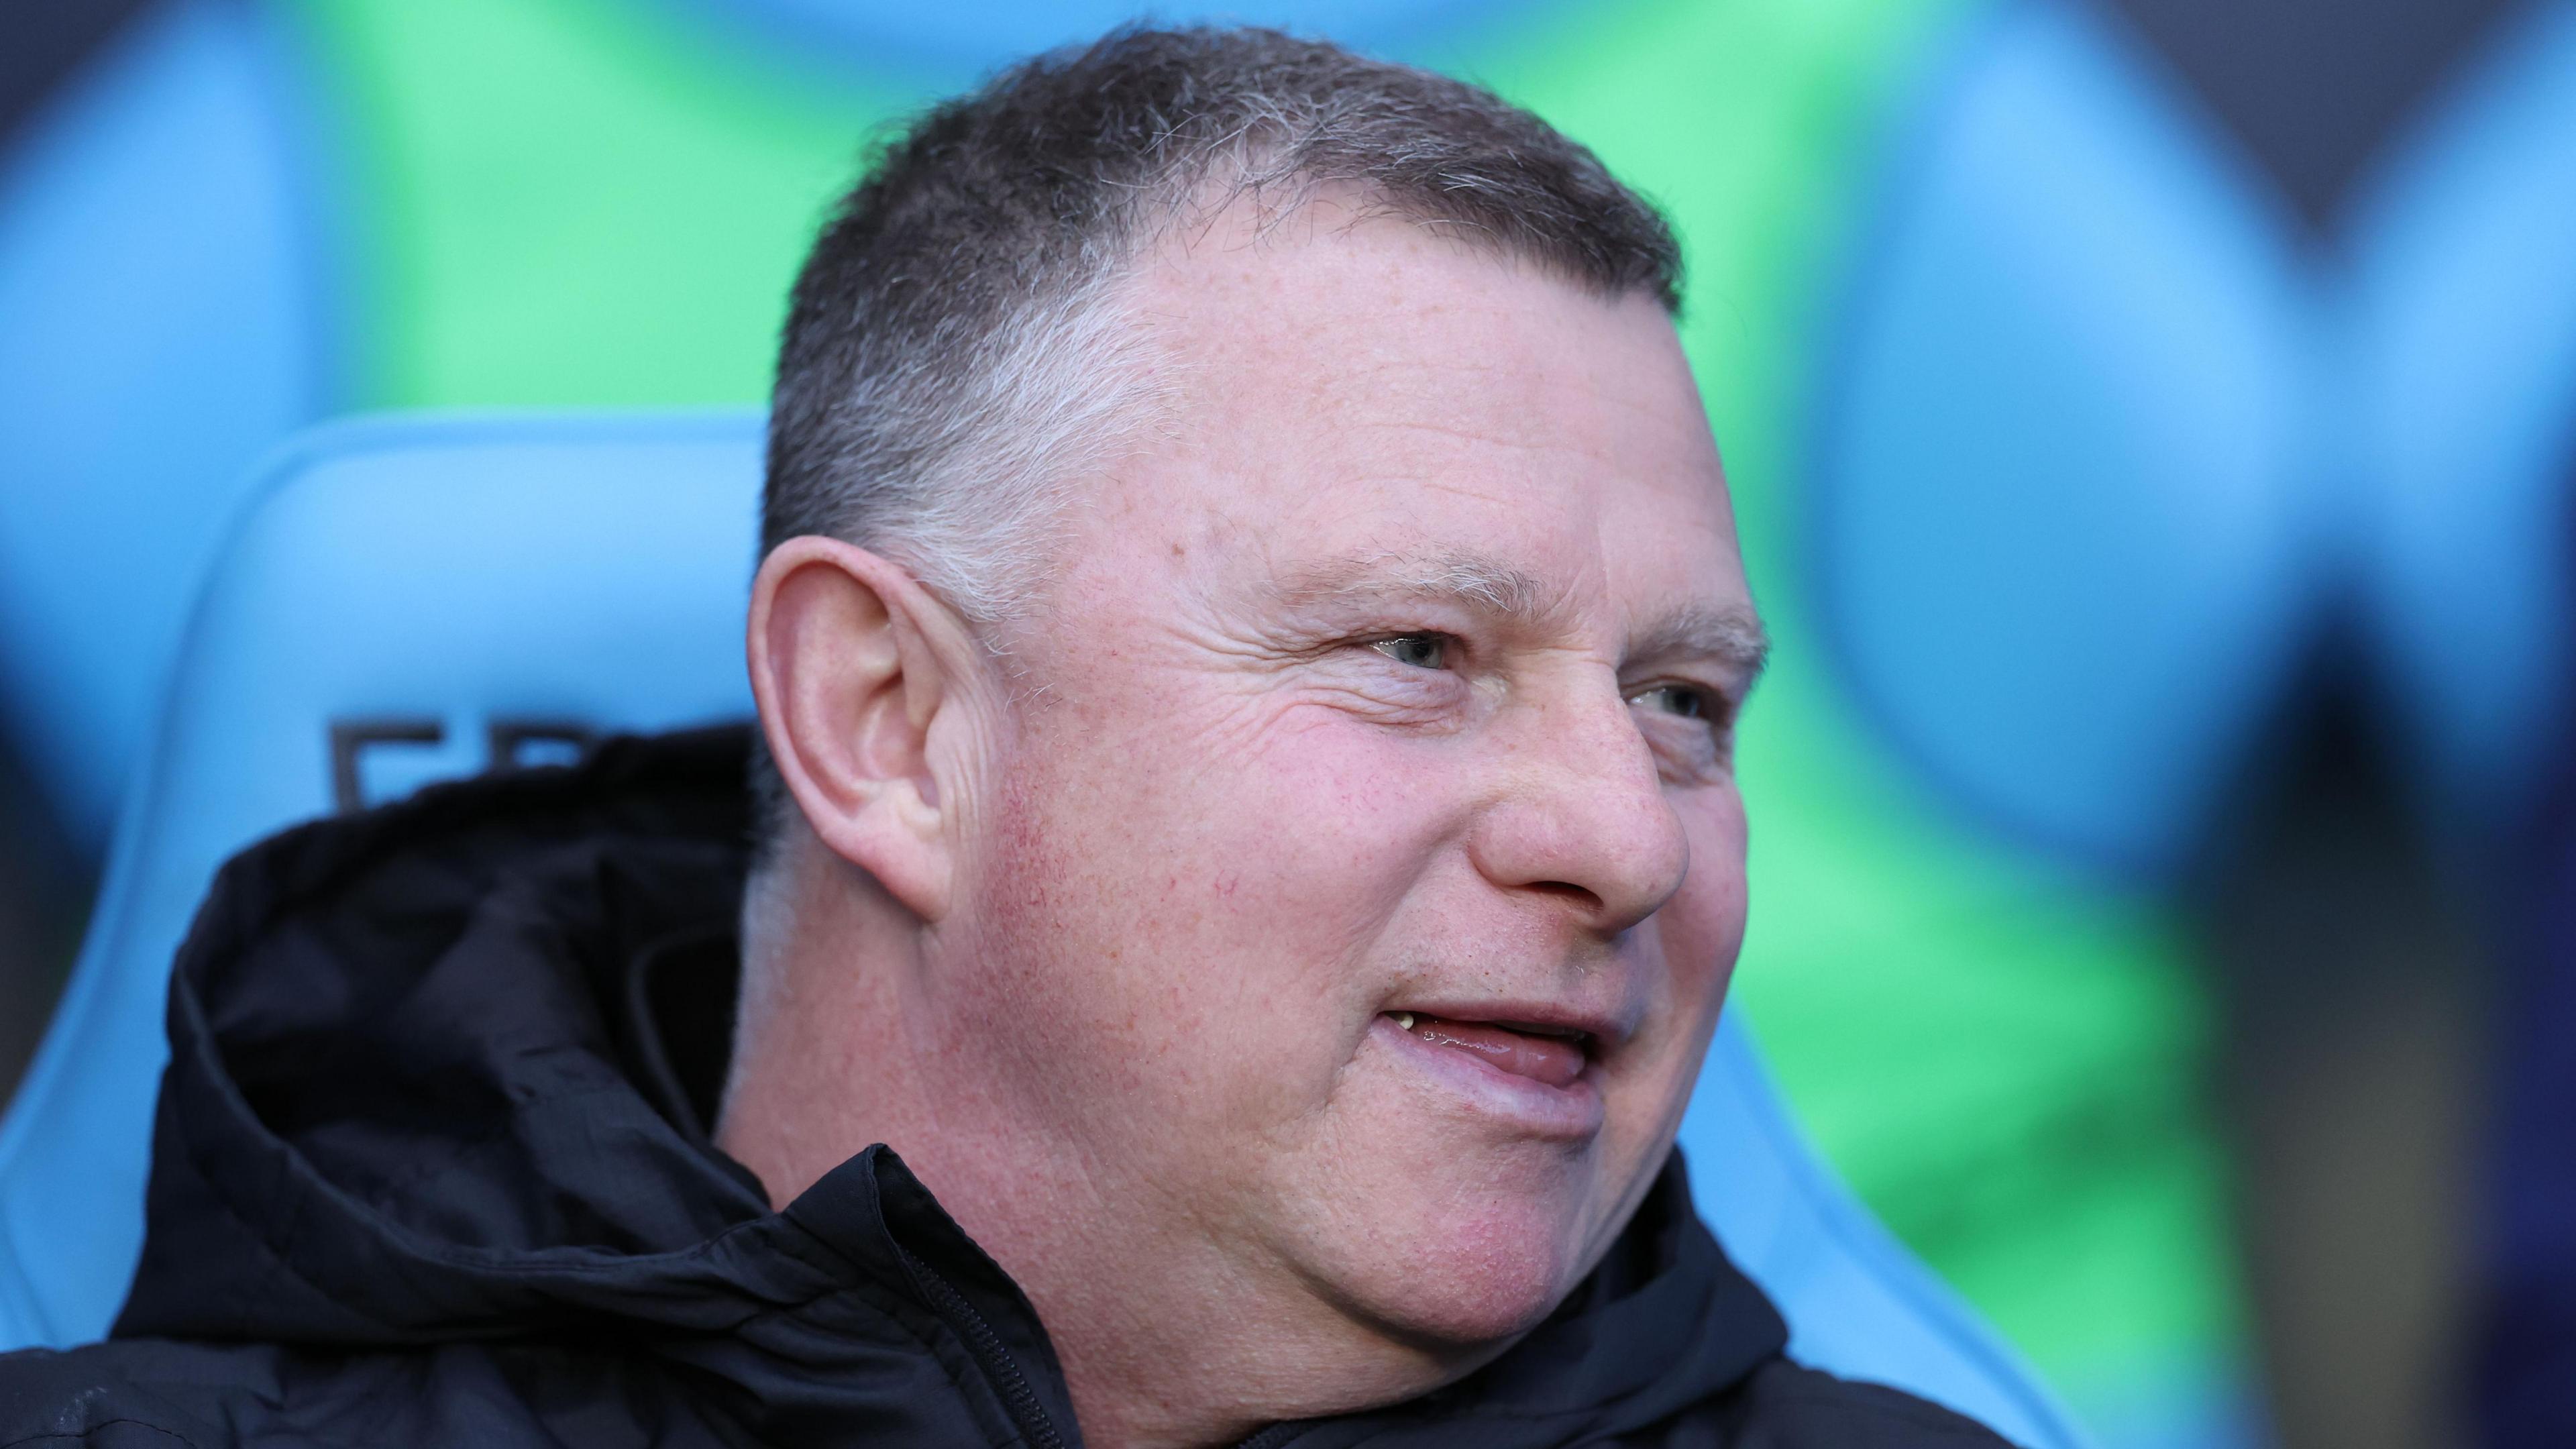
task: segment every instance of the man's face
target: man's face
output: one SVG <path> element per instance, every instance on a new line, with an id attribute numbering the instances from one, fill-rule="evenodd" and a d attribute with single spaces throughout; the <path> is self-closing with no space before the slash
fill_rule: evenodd
<path id="1" fill-rule="evenodd" d="M 1651 300 L 1611 300 L 1384 219 L 1347 227 L 1322 203 L 1308 220 L 1257 242 L 1228 225 L 1160 253 L 1135 294 L 1179 397 L 1172 421 L 1090 493 L 1036 621 L 1011 636 L 1017 698 L 967 835 L 953 958 L 996 1042 L 992 1082 L 1068 1150 L 1142 1243 L 1189 1240 L 1223 1262 L 1248 1313 L 1299 1295 L 1382 1333 L 1436 1344 L 1489 1343 L 1533 1325 L 1595 1264 L 1662 1163 L 1709 1038 L 1743 931 L 1745 830 L 1729 739 L 1758 638 L 1714 444 L 1671 326 Z"/>

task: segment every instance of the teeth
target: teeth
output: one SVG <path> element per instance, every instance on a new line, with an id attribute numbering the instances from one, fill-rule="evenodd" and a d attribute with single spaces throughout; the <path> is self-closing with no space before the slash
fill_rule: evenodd
<path id="1" fill-rule="evenodd" d="M 1409 1031 L 1413 1029 L 1415 1021 L 1414 1013 L 1407 1012 L 1395 1012 L 1390 1014 L 1401 1029 Z"/>

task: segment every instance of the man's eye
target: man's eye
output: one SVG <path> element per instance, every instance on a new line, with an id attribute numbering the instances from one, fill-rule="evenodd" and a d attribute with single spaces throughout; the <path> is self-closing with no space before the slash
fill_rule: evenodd
<path id="1" fill-rule="evenodd" d="M 1674 685 L 1652 687 L 1629 697 L 1629 702 L 1690 719 L 1705 719 L 1713 716 L 1708 697 L 1700 690 Z"/>
<path id="2" fill-rule="evenodd" d="M 1370 647 L 1400 663 L 1423 669 L 1440 669 L 1446 666 L 1449 641 L 1445 636 L 1437 634 L 1408 634 L 1373 642 Z"/>

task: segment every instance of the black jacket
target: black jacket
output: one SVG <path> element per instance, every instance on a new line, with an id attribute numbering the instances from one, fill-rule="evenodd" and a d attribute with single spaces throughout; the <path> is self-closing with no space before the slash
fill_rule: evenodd
<path id="1" fill-rule="evenodd" d="M 388 810 L 304 826 L 249 851 L 225 868 L 178 957 L 167 1015 L 173 1054 L 158 1104 L 145 1253 L 109 1343 L 0 1357 L 0 1446 L 430 1445 L 1077 1445 L 1080 1440 L 1054 1353 L 1028 1302 L 885 1147 L 866 1150 L 774 1214 L 752 1174 L 713 1148 L 706 1133 L 727 1050 L 735 972 L 732 931 L 745 863 L 744 735 L 726 731 L 611 745 L 589 764 L 442 787 Z M 1966 1420 L 1890 1390 L 1846 1383 L 1786 1362 L 1782 1321 L 1697 1221 L 1676 1162 L 1606 1263 L 1553 1318 L 1493 1365 L 1452 1388 L 1391 1409 L 1264 1430 L 1262 1445 L 1465 1445 L 1985 1446 L 1999 1442 Z"/>

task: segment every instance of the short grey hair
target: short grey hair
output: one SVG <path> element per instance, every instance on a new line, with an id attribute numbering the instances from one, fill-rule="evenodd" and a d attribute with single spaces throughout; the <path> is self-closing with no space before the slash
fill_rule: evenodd
<path id="1" fill-rule="evenodd" d="M 769 429 L 762 551 L 808 533 L 833 536 L 893 558 L 972 625 L 987 628 L 1021 616 L 1050 551 L 1069 482 L 1096 470 L 1156 397 L 1117 294 L 1134 261 L 1180 220 L 1250 195 L 1275 216 L 1324 186 L 1349 187 L 1368 209 L 1428 225 L 1606 296 L 1642 294 L 1679 313 L 1681 256 L 1666 221 L 1581 146 L 1481 87 L 1268 29 L 1122 29 L 1091 46 L 1041 56 L 929 111 L 882 147 L 822 231 L 796 282 L 781 347 Z M 764 847 L 786 822 L 784 792 L 765 753 L 754 764 Z"/>

